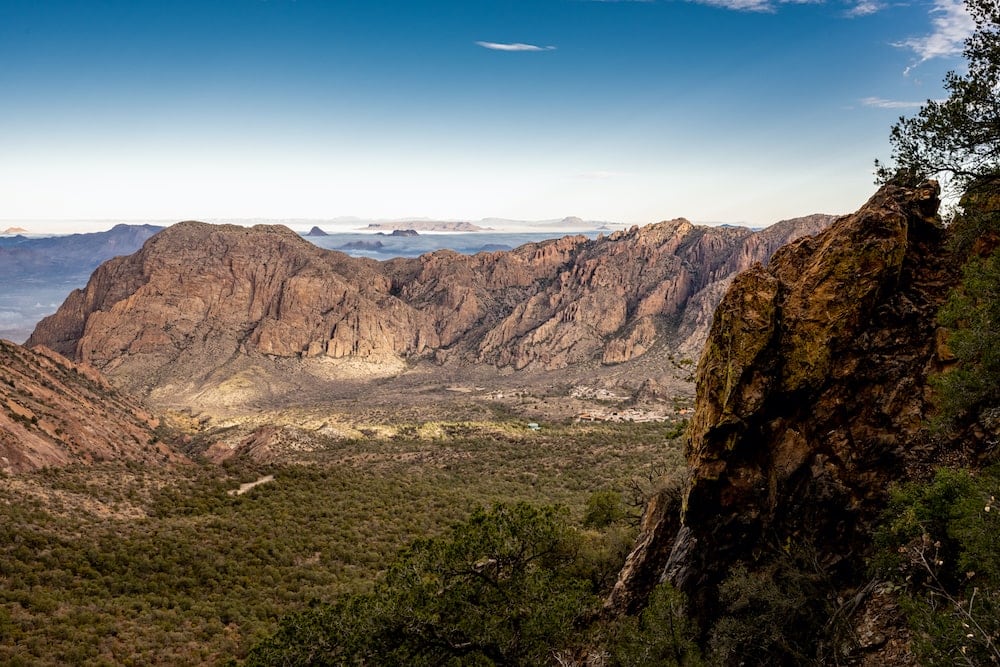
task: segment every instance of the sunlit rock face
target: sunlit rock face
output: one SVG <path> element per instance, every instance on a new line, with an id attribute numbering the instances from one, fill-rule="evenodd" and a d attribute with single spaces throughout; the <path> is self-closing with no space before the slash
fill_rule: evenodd
<path id="1" fill-rule="evenodd" d="M 944 244 L 945 232 L 938 218 L 938 186 L 931 181 L 914 188 L 886 185 L 856 213 L 839 219 L 822 233 L 795 241 L 777 251 L 768 265 L 756 265 L 736 277 L 717 309 L 697 372 L 696 405 L 687 447 L 689 475 L 680 503 L 655 502 L 648 507 L 644 531 L 608 604 L 622 610 L 634 609 L 655 583 L 666 578 L 691 595 L 695 611 L 709 622 L 717 609 L 716 588 L 733 564 L 763 565 L 781 549 L 812 544 L 823 568 L 841 582 L 862 574 L 871 525 L 883 507 L 891 482 L 922 476 L 939 463 L 968 461 L 975 454 L 928 432 L 927 422 L 933 408 L 926 378 L 944 365 L 934 316 L 957 279 Z"/>
<path id="2" fill-rule="evenodd" d="M 405 371 L 407 362 L 423 358 L 465 367 L 481 365 L 508 370 L 554 370 L 581 363 L 619 364 L 633 361 L 658 347 L 694 356 L 708 333 L 709 314 L 734 274 L 766 258 L 785 241 L 824 228 L 831 216 L 812 216 L 779 224 L 761 232 L 736 227 L 702 228 L 681 219 L 635 228 L 596 239 L 572 236 L 505 251 L 468 256 L 445 250 L 381 263 L 318 248 L 281 226 L 242 227 L 188 222 L 175 224 L 149 241 L 138 253 L 103 263 L 83 290 L 74 291 L 57 312 L 38 325 L 28 344 L 41 344 L 99 368 L 121 386 L 148 396 L 192 396 L 222 388 L 237 400 L 276 390 L 297 371 L 328 376 L 340 367 L 325 362 L 340 360 L 364 363 L 373 377 Z"/>
<path id="3" fill-rule="evenodd" d="M 101 461 L 139 461 L 149 464 L 175 463 L 184 459 L 157 439 L 154 431 L 157 421 L 140 406 L 119 393 L 94 369 L 76 364 L 46 348 L 29 349 L 0 339 L 0 473 L 14 474 L 42 468 L 72 464 L 88 464 Z"/>

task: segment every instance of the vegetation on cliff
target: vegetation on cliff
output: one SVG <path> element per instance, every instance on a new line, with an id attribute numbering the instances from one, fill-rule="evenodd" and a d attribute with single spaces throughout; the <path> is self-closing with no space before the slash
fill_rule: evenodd
<path id="1" fill-rule="evenodd" d="M 950 186 L 959 194 L 972 184 L 985 178 L 996 178 L 1000 169 L 1000 105 L 997 100 L 1000 89 L 1000 7 L 995 0 L 965 0 L 965 4 L 975 23 L 975 30 L 967 40 L 963 51 L 967 65 L 967 73 L 949 72 L 945 78 L 944 85 L 949 94 L 945 100 L 928 100 L 914 117 L 902 117 L 893 125 L 890 136 L 893 163 L 888 165 L 877 164 L 879 177 L 884 183 L 898 174 L 917 180 L 943 174 L 953 179 Z"/>

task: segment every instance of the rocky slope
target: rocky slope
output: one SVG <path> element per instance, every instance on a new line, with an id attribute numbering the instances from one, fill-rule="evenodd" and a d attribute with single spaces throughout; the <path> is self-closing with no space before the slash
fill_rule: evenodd
<path id="1" fill-rule="evenodd" d="M 758 234 L 744 228 L 706 228 L 678 219 L 593 239 L 579 236 L 526 245 L 512 251 L 466 255 L 445 251 L 382 263 L 319 249 L 284 227 L 216 226 L 193 222 L 180 223 L 151 239 L 133 256 L 108 261 L 95 272 L 86 288 L 72 293 L 56 314 L 42 321 L 29 340 L 95 366 L 126 387 L 165 399 L 181 394 L 206 400 L 220 386 L 236 401 L 291 389 L 281 384 L 293 372 L 323 381 L 360 374 L 378 376 L 401 372 L 407 360 L 426 358 L 455 366 L 486 365 L 503 369 L 555 369 L 591 361 L 615 364 L 632 361 L 659 345 L 686 352 L 698 349 L 705 336 L 712 308 L 733 275 L 766 258 L 783 243 L 826 226 L 829 215 L 782 222 Z"/>
<path id="2" fill-rule="evenodd" d="M 0 339 L 0 471 L 11 474 L 44 467 L 115 459 L 162 463 L 182 459 L 162 443 L 157 442 L 152 428 L 157 424 L 150 414 L 117 392 L 93 369 L 74 364 L 60 355 L 41 347 L 31 350 Z"/>
<path id="3" fill-rule="evenodd" d="M 665 577 L 689 594 L 704 624 L 718 612 L 717 586 L 737 562 L 762 569 L 785 551 L 807 545 L 816 552 L 816 566 L 845 588 L 860 584 L 872 523 L 883 508 L 891 482 L 922 477 L 941 463 L 967 463 L 976 457 L 974 441 L 955 442 L 929 432 L 925 423 L 932 409 L 926 377 L 945 366 L 949 357 L 936 330 L 935 315 L 957 277 L 944 245 L 945 233 L 937 218 L 938 188 L 933 182 L 915 188 L 887 185 L 856 213 L 841 219 L 816 237 L 801 239 L 779 250 L 766 268 L 758 265 L 737 277 L 719 306 L 697 372 L 697 395 L 687 451 L 691 477 L 683 491 L 682 509 L 660 496 L 647 509 L 642 535 L 621 576 L 609 605 L 625 610 L 634 609 L 654 584 Z"/>

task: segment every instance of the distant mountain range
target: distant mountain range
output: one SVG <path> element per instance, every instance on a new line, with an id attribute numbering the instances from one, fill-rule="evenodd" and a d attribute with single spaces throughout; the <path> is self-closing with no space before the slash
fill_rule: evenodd
<path id="1" fill-rule="evenodd" d="M 20 341 L 27 337 L 35 323 L 43 316 L 52 312 L 70 290 L 84 285 L 93 271 L 103 262 L 115 256 L 131 254 L 140 248 L 145 241 L 163 228 L 155 225 L 134 225 L 120 224 L 107 231 L 45 237 L 18 235 L 0 235 L 0 284 L 4 285 L 0 293 L 0 337 Z"/>
<path id="2" fill-rule="evenodd" d="M 523 245 L 511 251 L 465 255 L 449 250 L 379 262 L 320 249 L 286 227 L 266 225 L 247 227 L 187 222 L 174 225 L 146 243 L 138 253 L 106 262 L 94 274 L 85 289 L 74 291 L 56 314 L 40 322 L 27 344 L 42 344 L 101 369 L 122 386 L 139 392 L 161 405 L 184 403 L 246 405 L 310 391 L 362 369 L 368 377 L 396 375 L 420 360 L 458 370 L 553 371 L 583 364 L 616 365 L 651 356 L 679 353 L 696 356 L 704 341 L 714 308 L 734 274 L 766 259 L 785 242 L 823 229 L 833 217 L 820 215 L 782 222 L 756 234 L 745 228 L 703 228 L 681 219 L 624 230 L 598 238 L 578 235 Z"/>
<path id="3" fill-rule="evenodd" d="M 83 271 L 89 274 L 104 261 L 115 256 L 135 252 L 145 240 L 164 228 L 160 226 L 119 224 L 107 231 L 102 232 L 40 237 L 20 234 L 0 237 L 0 280 L 21 279 L 38 275 L 52 276 L 53 272 L 60 274 L 70 271 L 76 273 Z"/>

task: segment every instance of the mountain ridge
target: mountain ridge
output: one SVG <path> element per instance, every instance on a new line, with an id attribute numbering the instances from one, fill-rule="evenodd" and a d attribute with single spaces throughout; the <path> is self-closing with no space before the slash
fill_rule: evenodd
<path id="1" fill-rule="evenodd" d="M 248 394 L 273 389 L 288 370 L 324 381 L 351 374 L 376 377 L 399 374 L 412 361 L 424 359 L 455 368 L 487 366 L 499 371 L 552 370 L 595 361 L 616 365 L 642 356 L 658 341 L 688 352 L 699 348 L 716 298 L 734 274 L 766 258 L 783 242 L 826 226 L 833 216 L 811 216 L 760 233 L 741 228 L 703 228 L 681 219 L 623 230 L 595 239 L 577 235 L 471 256 L 444 250 L 382 263 L 316 247 L 287 227 L 214 225 L 190 221 L 179 223 L 150 239 L 137 254 L 108 261 L 95 271 L 86 288 L 72 293 L 55 314 L 40 322 L 29 340 L 100 368 L 120 385 L 144 394 L 195 395 L 203 389 L 249 382 Z"/>
<path id="2" fill-rule="evenodd" d="M 77 463 L 87 464 L 105 460 L 130 460 L 154 464 L 175 463 L 185 459 L 159 441 L 154 430 L 159 421 L 138 404 L 118 392 L 94 369 L 75 364 L 61 355 L 43 347 L 30 349 L 0 339 L 0 471 L 11 474 L 47 467 Z"/>

